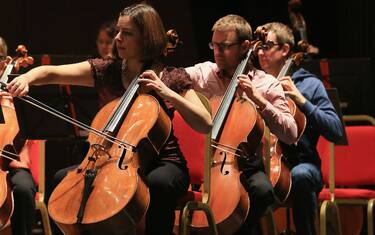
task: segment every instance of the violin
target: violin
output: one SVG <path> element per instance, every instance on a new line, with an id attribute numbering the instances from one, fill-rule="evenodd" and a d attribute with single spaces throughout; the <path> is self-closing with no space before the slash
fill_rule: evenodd
<path id="1" fill-rule="evenodd" d="M 249 61 L 256 61 L 256 57 L 257 51 L 266 37 L 266 33 L 263 29 L 259 29 L 255 32 L 259 39 L 251 42 L 251 46 L 246 55 L 239 64 L 223 97 L 214 97 L 210 101 L 214 117 L 213 121 L 212 136 L 212 159 L 210 189 L 210 197 L 208 203 L 211 209 L 217 228 L 219 234 L 232 234 L 236 232 L 244 222 L 250 210 L 250 199 L 240 179 L 239 159 L 246 161 L 251 161 L 256 155 L 257 150 L 263 136 L 264 130 L 264 122 L 258 113 L 254 103 L 243 97 L 237 92 L 237 79 L 240 74 L 246 74 L 253 63 Z M 209 226 L 204 213 L 200 211 L 194 211 L 191 218 L 191 224 L 190 229 L 196 231 L 200 234 L 205 234 L 209 233 Z"/>
<path id="2" fill-rule="evenodd" d="M 0 144 L 1 158 L 0 181 L 0 230 L 9 225 L 11 216 L 12 216 L 14 206 L 12 192 L 7 180 L 7 171 L 6 166 L 8 162 L 4 162 L 3 158 L 10 160 L 17 160 L 18 156 L 15 152 L 14 145 L 15 138 L 19 131 L 19 129 L 17 117 L 13 103 L 13 100 L 11 96 L 0 96 L 1 112 L 3 123 L 0 123 Z M 0 79 L 1 83 L 8 83 L 8 75 L 13 72 L 18 71 L 20 67 L 26 67 L 33 63 L 33 58 L 27 55 L 27 48 L 23 45 L 19 45 L 16 51 L 17 55 L 13 59 L 8 57 L 6 60 L 7 65 Z"/>

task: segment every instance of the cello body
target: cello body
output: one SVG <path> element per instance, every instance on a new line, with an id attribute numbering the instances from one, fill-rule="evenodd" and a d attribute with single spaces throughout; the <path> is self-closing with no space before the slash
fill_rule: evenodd
<path id="1" fill-rule="evenodd" d="M 0 148 L 1 150 L 13 144 L 13 141 L 19 131 L 17 117 L 11 97 L 7 98 L 0 98 L 2 112 L 3 114 L 5 123 L 0 124 Z M 10 219 L 12 215 L 14 207 L 14 204 L 12 191 L 8 183 L 7 176 L 8 172 L 0 168 L 0 231 L 4 228 L 10 224 Z M 2 166 L 4 163 L 2 160 Z"/>
<path id="2" fill-rule="evenodd" d="M 7 172 L 1 170 L 0 173 L 0 191 L 1 189 L 0 196 L 0 200 L 1 205 L 0 212 L 0 231 L 4 229 L 6 227 L 10 225 L 10 219 L 13 213 L 14 207 L 13 194 L 7 182 Z"/>
<path id="3" fill-rule="evenodd" d="M 274 188 L 275 194 L 280 202 L 284 202 L 287 200 L 291 190 L 292 185 L 290 168 L 287 163 L 287 156 L 284 156 L 282 146 L 279 142 L 277 137 L 271 133 L 270 136 L 270 154 L 271 152 L 270 161 L 270 179 L 271 183 Z M 294 102 L 289 98 L 287 98 L 288 104 L 289 109 L 297 124 L 298 138 L 299 139 L 303 133 L 306 125 L 306 118 L 302 112 L 298 108 Z"/>
<path id="4" fill-rule="evenodd" d="M 117 133 L 112 133 L 116 138 L 137 147 L 132 150 L 122 148 L 115 144 L 109 145 L 103 138 L 90 133 L 88 139 L 92 147 L 83 161 L 78 168 L 70 172 L 54 190 L 48 202 L 49 214 L 65 234 L 125 234 L 134 230 L 145 214 L 149 204 L 149 192 L 141 173 L 140 166 L 145 167 L 152 158 L 156 156 L 170 135 L 171 129 L 170 119 L 153 96 L 147 95 L 139 95 L 134 101 L 123 120 L 119 120 Z M 113 121 L 121 99 L 116 99 L 103 107 L 97 114 L 92 123 L 92 127 L 101 130 L 106 130 L 105 124 L 110 116 Z M 90 185 L 86 182 L 92 173 L 94 169 L 95 175 Z M 99 145 L 105 148 L 94 148 Z M 119 161 L 121 155 L 124 161 Z M 81 217 L 77 215 L 81 212 Z"/>
<path id="5" fill-rule="evenodd" d="M 221 148 L 218 147 L 213 150 L 212 160 L 210 190 L 210 195 L 209 205 L 212 211 L 219 234 L 228 235 L 236 232 L 244 222 L 250 210 L 250 200 L 247 192 L 241 182 L 240 176 L 241 172 L 238 165 L 237 156 L 232 152 L 223 150 L 227 149 L 237 150 L 235 154 L 242 155 L 241 150 L 245 151 L 251 155 L 246 157 L 252 157 L 256 150 L 263 136 L 263 122 L 259 117 L 256 109 L 253 103 L 245 99 L 237 97 L 233 102 L 224 126 L 221 133 L 219 141 Z M 191 229 L 195 231 L 199 234 L 209 234 L 209 227 L 204 213 L 199 211 L 194 211 L 191 220 Z M 211 105 L 215 116 L 222 97 L 218 97 L 211 100 Z"/>

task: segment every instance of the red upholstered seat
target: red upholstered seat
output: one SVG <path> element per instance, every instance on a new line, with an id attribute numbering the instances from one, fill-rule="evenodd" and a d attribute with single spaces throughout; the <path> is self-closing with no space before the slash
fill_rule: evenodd
<path id="1" fill-rule="evenodd" d="M 323 181 L 327 187 L 334 182 L 335 187 L 331 187 L 332 193 L 329 188 L 324 188 L 319 195 L 319 200 L 325 202 L 333 200 L 336 204 L 359 204 L 367 205 L 367 228 L 368 234 L 373 234 L 373 215 L 375 200 L 375 190 L 367 189 L 369 185 L 375 185 L 375 126 L 366 125 L 368 126 L 350 126 L 346 127 L 346 132 L 348 139 L 348 146 L 334 146 L 334 166 L 330 166 L 330 143 L 323 138 L 319 138 L 318 149 L 322 162 L 322 169 Z M 330 172 L 334 167 L 334 178 L 330 176 Z M 354 122 L 361 119 L 354 117 Z M 371 117 L 367 119 L 374 123 Z"/>
<path id="2" fill-rule="evenodd" d="M 375 192 L 374 190 L 366 189 L 360 189 L 342 188 L 338 188 L 334 190 L 335 198 L 336 199 L 354 199 L 352 198 L 359 199 L 370 199 L 375 198 Z M 319 195 L 319 200 L 323 201 L 324 200 L 330 200 L 330 196 L 329 189 L 325 188 L 326 189 L 323 189 Z"/>
<path id="3" fill-rule="evenodd" d="M 184 235 L 188 234 L 189 215 L 192 211 L 199 210 L 204 212 L 210 228 L 210 234 L 217 235 L 217 230 L 211 210 L 207 202 L 209 195 L 209 186 L 208 182 L 210 170 L 210 160 L 209 147 L 211 138 L 210 134 L 201 134 L 191 128 L 185 121 L 180 114 L 176 110 L 173 120 L 174 134 L 178 139 L 181 150 L 187 162 L 190 176 L 190 183 L 195 186 L 202 186 L 202 191 L 194 191 L 189 189 L 187 193 L 178 199 L 176 211 L 174 233 Z M 211 108 L 207 98 L 198 93 L 197 94 L 203 104 L 210 113 Z"/>
<path id="4" fill-rule="evenodd" d="M 335 146 L 335 183 L 336 187 L 356 187 L 366 185 L 375 185 L 375 126 L 350 126 L 345 128 L 348 138 L 348 146 Z M 324 183 L 328 184 L 329 174 L 329 142 L 322 138 L 321 137 L 318 144 L 318 149 L 322 162 L 322 171 Z"/>
<path id="5" fill-rule="evenodd" d="M 41 153 L 40 152 L 40 141 L 36 140 L 28 140 L 26 144 L 26 146 L 28 149 L 29 156 L 30 160 L 30 170 L 37 186 L 39 185 L 39 157 Z"/>
<path id="6" fill-rule="evenodd" d="M 50 226 L 49 217 L 46 205 L 44 201 L 44 193 L 45 185 L 44 179 L 45 169 L 45 140 L 27 140 L 25 147 L 26 147 L 29 155 L 30 163 L 30 170 L 38 189 L 35 196 L 36 208 L 38 210 L 40 210 L 42 218 L 43 230 L 44 228 L 44 234 L 48 235 L 52 235 L 51 227 Z"/>
<path id="7" fill-rule="evenodd" d="M 175 135 L 178 139 L 181 150 L 186 160 L 189 171 L 191 184 L 203 184 L 204 168 L 205 141 L 205 134 L 198 133 L 194 130 L 186 123 L 178 112 L 175 111 L 173 121 L 174 131 Z M 201 193 L 190 191 L 179 201 L 184 202 L 182 205 L 186 204 L 188 198 L 193 199 L 201 199 L 201 197 L 195 197 Z"/>

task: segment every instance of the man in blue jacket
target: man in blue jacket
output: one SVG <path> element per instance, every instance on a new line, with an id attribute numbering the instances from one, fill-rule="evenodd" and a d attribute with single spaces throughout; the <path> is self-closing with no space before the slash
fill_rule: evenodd
<path id="1" fill-rule="evenodd" d="M 338 140 L 343 136 L 343 131 L 341 123 L 338 117 L 322 83 L 316 76 L 301 68 L 294 73 L 291 77 L 287 76 L 279 79 L 285 91 L 285 95 L 290 97 L 304 114 L 307 120 L 306 129 L 296 145 L 289 146 L 288 149 L 292 149 L 294 154 L 287 157 L 291 164 L 292 186 L 291 195 L 293 211 L 293 218 L 296 226 L 297 234 L 301 234 L 308 235 L 316 233 L 314 223 L 315 218 L 317 211 L 317 194 L 322 190 L 321 162 L 316 147 L 320 135 L 333 142 Z M 262 25 L 268 33 L 266 41 L 266 46 L 259 50 L 259 63 L 264 71 L 278 78 L 278 76 L 285 62 L 289 57 L 294 46 L 294 38 L 291 30 L 288 26 L 275 22 Z"/>

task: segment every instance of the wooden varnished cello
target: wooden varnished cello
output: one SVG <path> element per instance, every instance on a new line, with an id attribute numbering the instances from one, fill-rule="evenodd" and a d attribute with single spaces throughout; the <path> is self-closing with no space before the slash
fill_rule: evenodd
<path id="1" fill-rule="evenodd" d="M 274 188 L 277 199 L 281 202 L 285 202 L 289 196 L 292 185 L 290 170 L 282 146 L 275 135 L 271 133 L 270 138 L 270 179 L 271 183 Z M 286 76 L 290 76 L 293 66 L 298 66 L 306 53 L 308 45 L 305 41 L 300 41 L 298 47 L 300 51 L 293 54 L 288 58 L 280 71 L 277 77 L 278 80 Z M 306 118 L 302 111 L 297 107 L 293 100 L 286 96 L 287 100 L 289 109 L 297 125 L 297 141 L 301 137 L 305 129 L 306 125 Z"/>
<path id="2" fill-rule="evenodd" d="M 91 146 L 86 157 L 76 170 L 70 172 L 54 190 L 49 200 L 48 207 L 50 215 L 64 233 L 69 234 L 81 234 L 87 232 L 94 234 L 124 234 L 134 228 L 146 212 L 149 202 L 149 195 L 148 190 L 142 178 L 138 173 L 139 168 L 143 161 L 151 158 L 157 154 L 169 136 L 171 129 L 171 123 L 167 115 L 153 96 L 144 94 L 136 95 L 139 86 L 136 78 L 122 97 L 109 103 L 102 108 L 95 117 L 91 127 L 106 134 L 98 137 L 95 133 L 90 133 L 88 139 Z"/>
<path id="3" fill-rule="evenodd" d="M 0 181 L 0 230 L 9 225 L 11 216 L 12 216 L 14 206 L 12 192 L 7 180 L 7 171 L 8 160 L 17 160 L 13 157 L 17 157 L 13 145 L 14 141 L 19 131 L 18 121 L 12 97 L 10 95 L 5 97 L 0 97 L 1 113 L 4 122 L 0 124 L 0 144 L 1 158 Z M 6 83 L 8 82 L 8 75 L 16 71 L 21 67 L 26 67 L 33 63 L 33 58 L 27 55 L 27 48 L 20 44 L 16 50 L 17 55 L 12 59 L 9 58 L 7 62 L 8 63 L 0 79 L 1 82 Z M 6 160 L 2 159 L 6 157 Z"/>
<path id="4" fill-rule="evenodd" d="M 209 205 L 212 211 L 219 234 L 232 234 L 236 232 L 244 222 L 249 212 L 250 206 L 250 199 L 240 180 L 240 170 L 238 164 L 237 158 L 242 158 L 250 161 L 255 154 L 263 135 L 264 122 L 260 117 L 253 102 L 241 96 L 237 93 L 237 77 L 241 74 L 246 74 L 249 68 L 250 59 L 254 57 L 254 52 L 261 44 L 261 40 L 254 40 L 249 50 L 238 66 L 223 97 L 215 97 L 211 100 L 211 104 L 214 116 L 212 134 L 213 149 L 212 160 Z M 208 223 L 203 212 L 199 211 L 194 211 L 191 220 L 191 229 L 201 234 L 209 234 L 209 229 Z M 266 36 L 262 30 L 255 32 L 265 39 Z"/>

